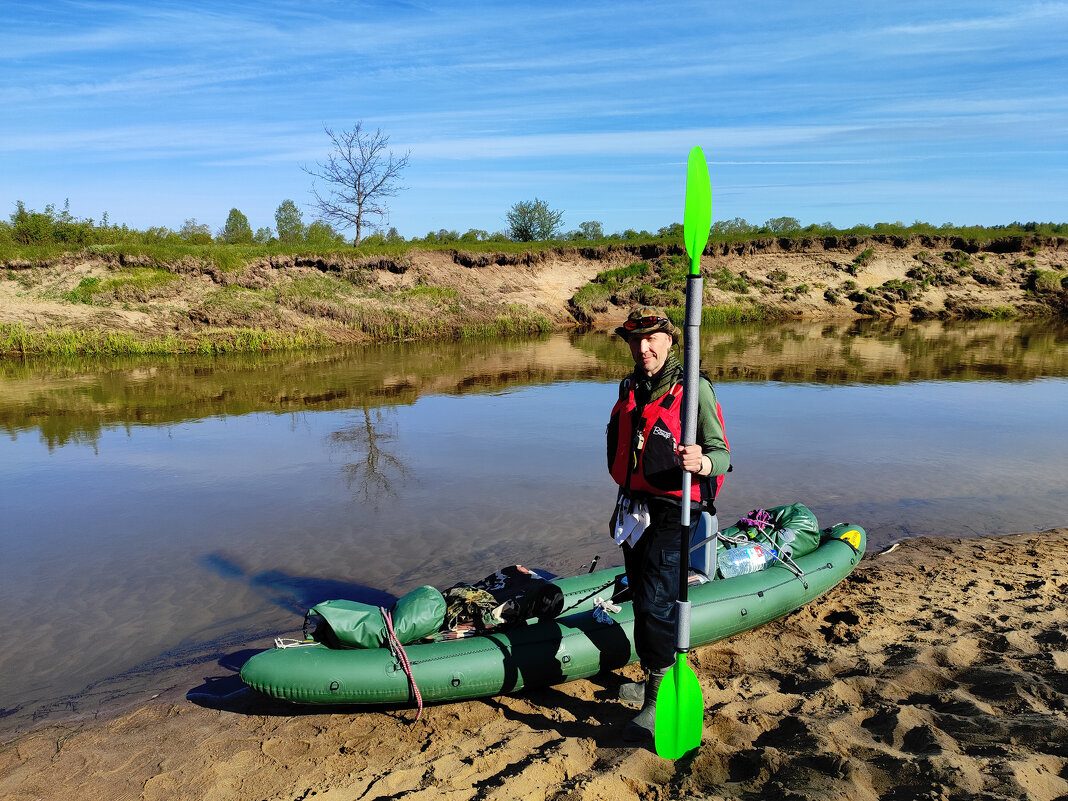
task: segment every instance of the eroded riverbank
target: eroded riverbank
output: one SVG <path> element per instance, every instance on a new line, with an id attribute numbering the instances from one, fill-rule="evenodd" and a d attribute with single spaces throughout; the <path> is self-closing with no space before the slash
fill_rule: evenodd
<path id="1" fill-rule="evenodd" d="M 39 352 L 211 352 L 319 347 L 330 344 L 519 335 L 585 325 L 612 327 L 634 303 L 681 307 L 685 272 L 680 246 L 658 245 L 550 248 L 518 254 L 412 250 L 399 257 L 268 257 L 223 264 L 195 257 L 166 261 L 135 253 L 80 253 L 41 262 L 11 262 L 0 273 L 0 350 L 9 355 Z M 874 237 L 767 240 L 709 247 L 702 260 L 707 309 L 717 309 L 724 321 L 875 318 L 940 319 L 1048 317 L 1068 310 L 1068 240 L 1061 238 L 1021 238 L 975 243 L 950 237 Z"/>

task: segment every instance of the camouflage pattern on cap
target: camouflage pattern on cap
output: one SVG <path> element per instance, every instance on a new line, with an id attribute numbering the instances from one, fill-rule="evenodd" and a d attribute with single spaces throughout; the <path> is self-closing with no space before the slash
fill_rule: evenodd
<path id="1" fill-rule="evenodd" d="M 681 332 L 668 318 L 660 308 L 645 306 L 634 309 L 628 316 L 627 321 L 636 327 L 627 328 L 625 324 L 616 328 L 615 333 L 628 342 L 631 335 L 644 335 L 660 331 L 667 333 L 673 338 L 673 342 L 678 343 L 681 338 Z M 660 318 L 657 322 L 651 325 L 641 326 L 639 322 L 648 317 Z"/>

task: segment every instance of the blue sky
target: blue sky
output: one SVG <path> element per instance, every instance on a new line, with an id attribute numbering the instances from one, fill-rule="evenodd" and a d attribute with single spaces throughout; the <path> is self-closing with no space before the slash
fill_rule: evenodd
<path id="1" fill-rule="evenodd" d="M 791 217 L 839 226 L 893 221 L 992 225 L 1017 220 L 1068 221 L 1068 2 L 903 1 L 899 2 L 581 2 L 211 2 L 24 2 L 4 0 L 0 16 L 0 214 L 9 215 L 18 199 L 37 209 L 69 199 L 72 214 L 131 225 L 180 227 L 188 217 L 219 229 L 232 206 L 243 210 L 253 227 L 273 226 L 277 204 L 291 197 L 311 221 L 311 179 L 300 167 L 325 158 L 329 145 L 322 126 L 382 128 L 396 151 L 411 151 L 404 192 L 392 200 L 389 223 L 409 238 L 441 229 L 501 231 L 512 203 L 538 197 L 564 212 L 564 228 L 599 220 L 607 232 L 656 228 L 682 220 L 686 154 L 699 143 L 710 161 L 715 219 Z"/>

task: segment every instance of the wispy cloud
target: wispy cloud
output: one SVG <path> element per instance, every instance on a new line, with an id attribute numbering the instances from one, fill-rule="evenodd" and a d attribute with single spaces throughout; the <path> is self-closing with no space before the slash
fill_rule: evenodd
<path id="1" fill-rule="evenodd" d="M 305 130 L 300 131 L 281 125 L 255 129 L 237 122 L 222 125 L 137 125 L 92 129 L 82 129 L 37 135 L 23 134 L 0 135 L 0 153 L 36 152 L 47 153 L 77 152 L 83 156 L 112 157 L 122 159 L 161 159 L 168 160 L 184 157 L 204 158 L 237 152 L 249 153 L 278 152 L 322 154 L 322 143 Z"/>
<path id="2" fill-rule="evenodd" d="M 1012 31 L 1031 31 L 1037 26 L 1055 25 L 1068 22 L 1068 3 L 1056 2 L 1022 3 L 1012 6 L 1006 13 L 983 16 L 979 14 L 956 17 L 947 16 L 941 19 L 923 23 L 894 25 L 883 29 L 883 34 L 932 39 L 955 38 L 962 34 L 977 33 L 1004 33 Z M 933 6 L 931 10 L 937 13 L 938 6 Z"/>
<path id="3" fill-rule="evenodd" d="M 41 104 L 71 99 L 83 102 L 96 102 L 106 96 L 118 97 L 128 103 L 132 98 L 170 96 L 230 84 L 268 79 L 283 73 L 279 70 L 266 69 L 260 65 L 229 65 L 219 68 L 180 65 L 149 69 L 105 77 L 98 81 L 60 80 L 54 74 L 35 86 L 17 86 L 0 89 L 0 103 Z"/>
<path id="4" fill-rule="evenodd" d="M 419 159 L 501 159 L 588 156 L 676 155 L 700 141 L 712 151 L 756 150 L 814 142 L 858 132 L 859 128 L 848 126 L 773 126 L 676 129 L 660 129 L 644 131 L 482 136 L 463 138 L 429 138 L 390 143 L 397 152 L 410 150 Z M 131 157 L 172 156 L 176 153 L 211 155 L 222 152 L 246 154 L 241 158 L 227 163 L 247 165 L 296 158 L 322 158 L 326 139 L 320 132 L 283 124 L 250 128 L 237 122 L 224 125 L 133 125 L 40 134 L 10 134 L 0 136 L 0 151 L 75 151 Z"/>
<path id="5" fill-rule="evenodd" d="M 785 127 L 662 129 L 641 131 L 576 134 L 516 135 L 435 141 L 412 142 L 409 148 L 425 157 L 459 159 L 608 155 L 662 155 L 686 152 L 694 142 L 703 142 L 711 149 L 758 148 L 813 141 L 833 134 L 839 134 L 852 130 L 847 127 L 825 126 L 783 126 Z"/>

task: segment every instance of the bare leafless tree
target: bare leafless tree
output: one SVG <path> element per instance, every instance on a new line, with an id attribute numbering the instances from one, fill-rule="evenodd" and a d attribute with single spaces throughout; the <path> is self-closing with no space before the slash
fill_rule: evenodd
<path id="1" fill-rule="evenodd" d="M 313 183 L 312 193 L 320 216 L 342 228 L 355 227 L 355 244 L 359 243 L 371 218 L 384 218 L 388 213 L 388 207 L 383 199 L 395 196 L 404 188 L 398 184 L 400 173 L 408 164 L 410 151 L 398 156 L 388 149 L 389 138 L 378 128 L 373 134 L 363 131 L 362 121 L 358 121 L 351 130 L 334 131 L 324 124 L 324 130 L 333 146 L 325 162 L 317 162 L 315 168 L 304 166 L 303 171 L 327 183 L 322 193 Z"/>

